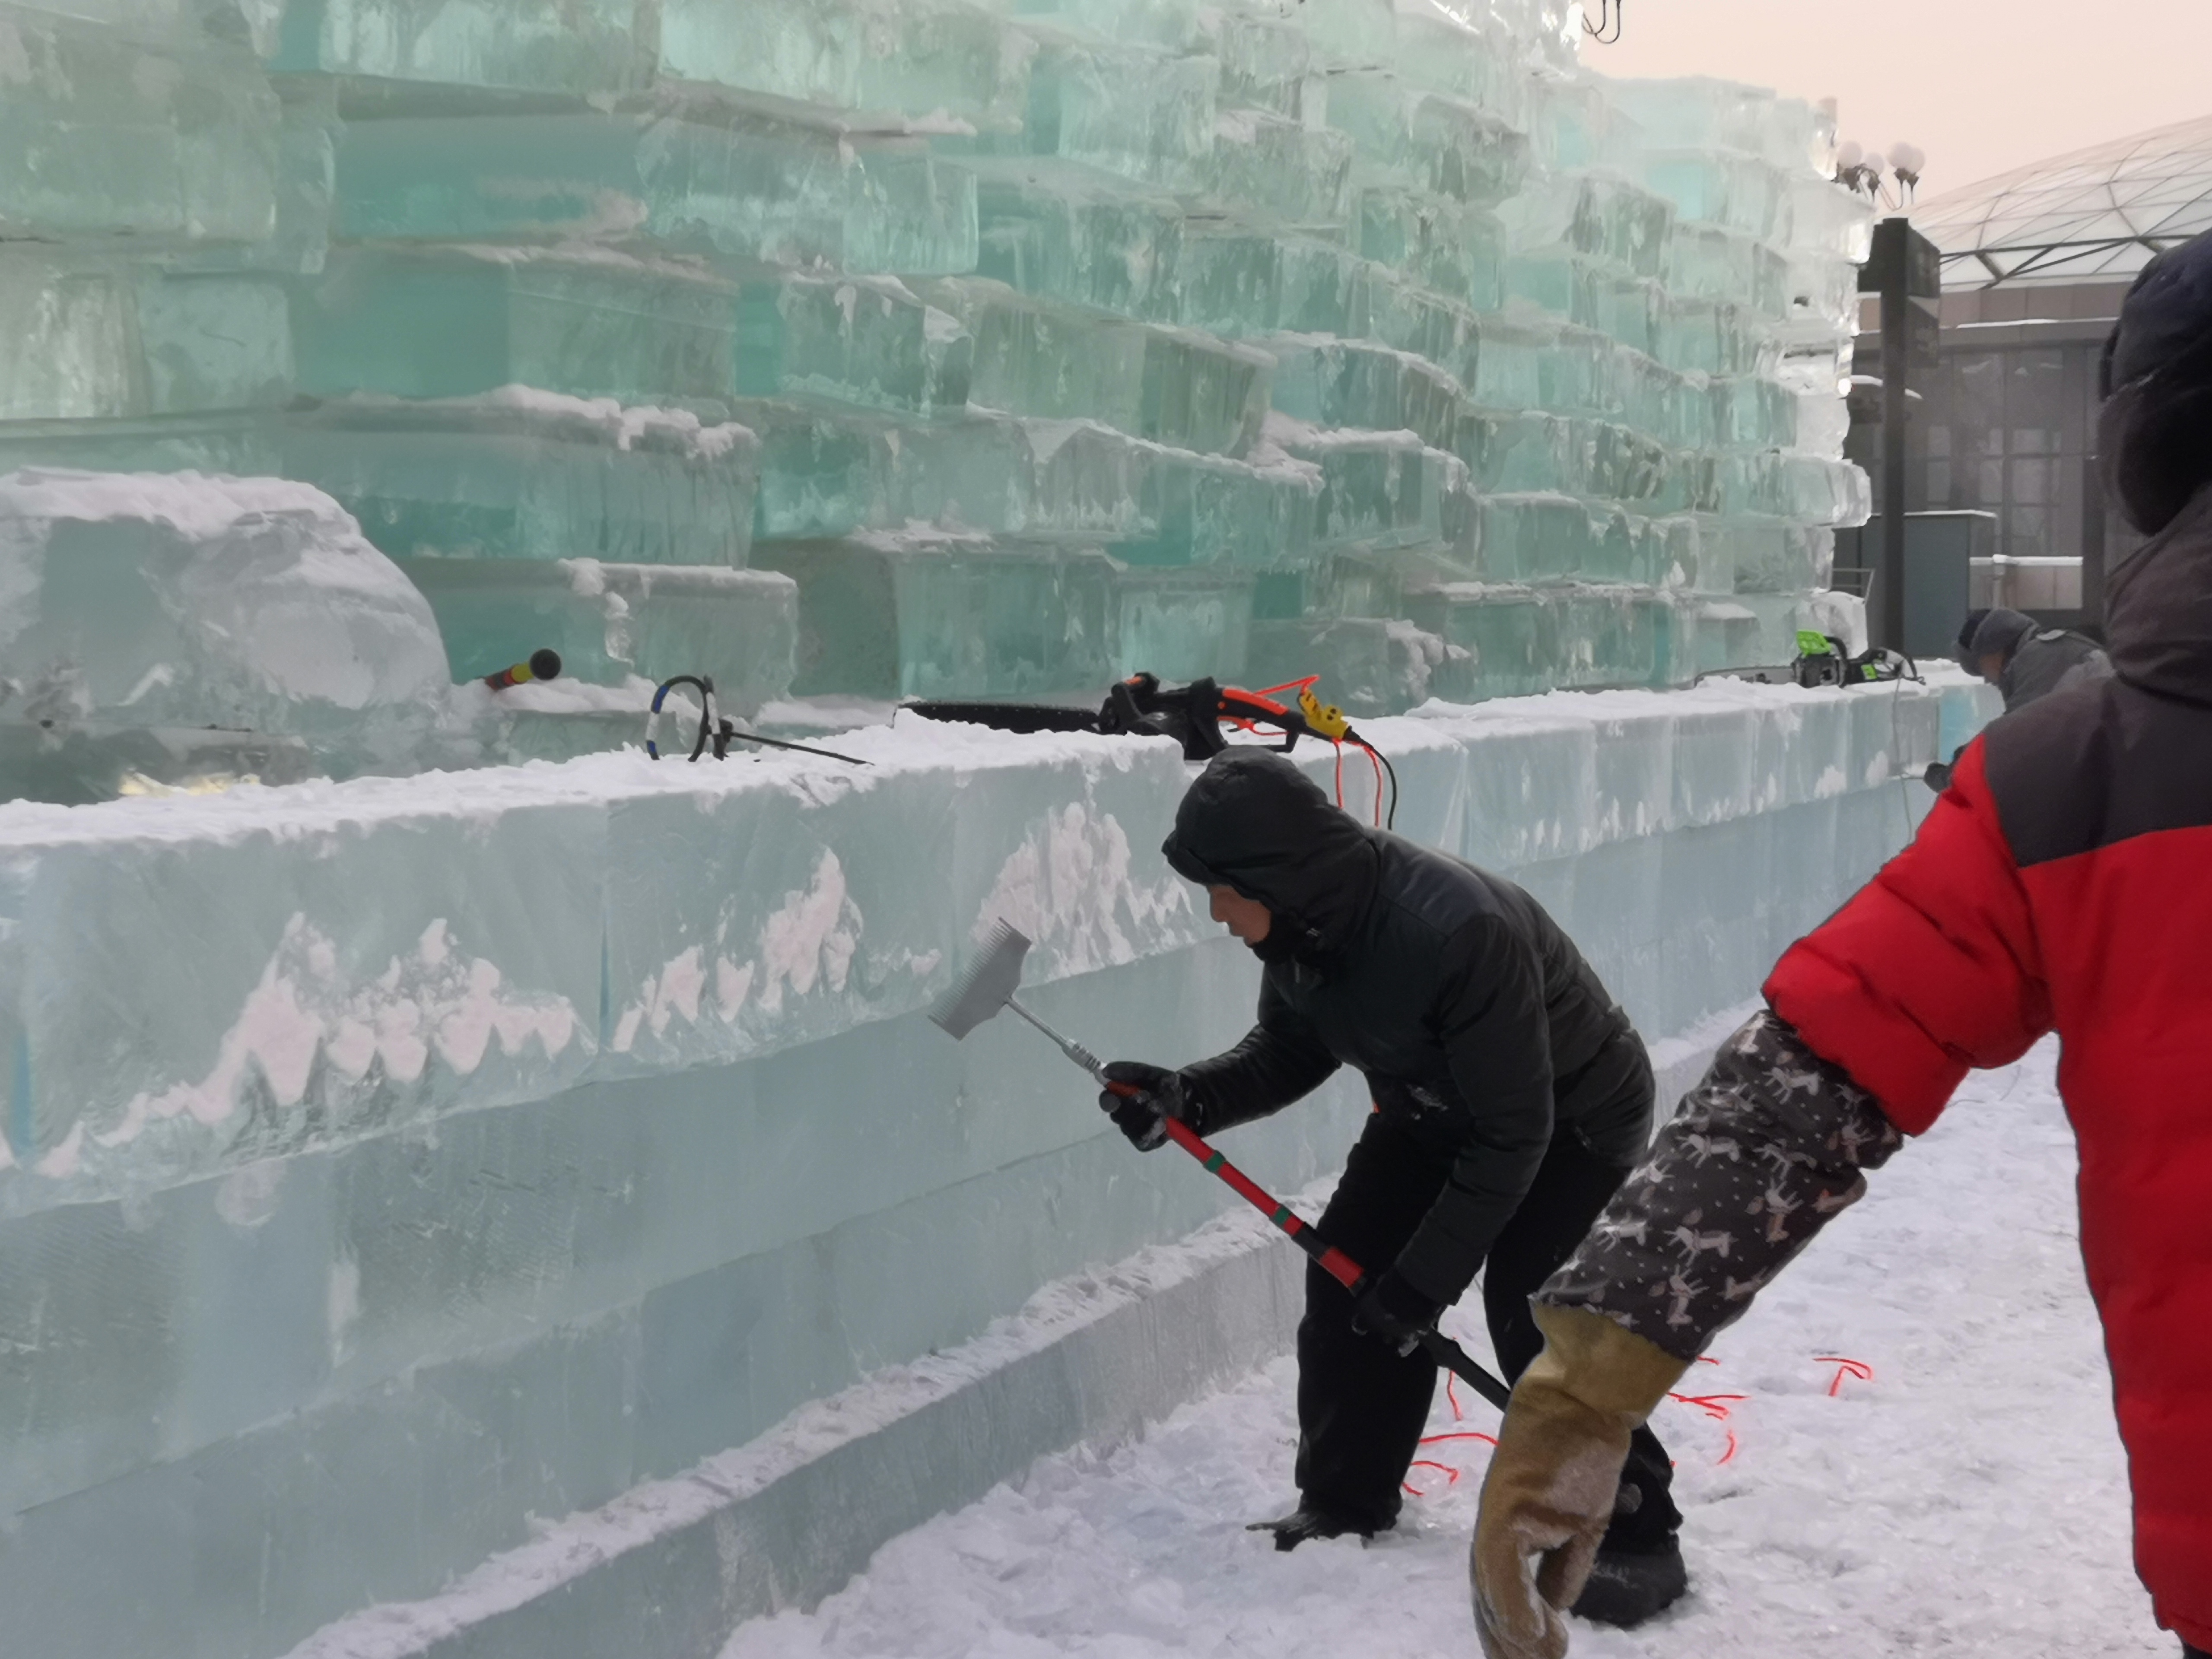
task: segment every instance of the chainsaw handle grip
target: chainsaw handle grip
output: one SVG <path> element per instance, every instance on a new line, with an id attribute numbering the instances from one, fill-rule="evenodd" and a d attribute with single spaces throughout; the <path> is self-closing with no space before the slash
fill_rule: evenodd
<path id="1" fill-rule="evenodd" d="M 1137 1085 L 1103 1079 L 1099 1079 L 1104 1091 L 1126 1098 L 1135 1098 L 1146 1091 Z"/>

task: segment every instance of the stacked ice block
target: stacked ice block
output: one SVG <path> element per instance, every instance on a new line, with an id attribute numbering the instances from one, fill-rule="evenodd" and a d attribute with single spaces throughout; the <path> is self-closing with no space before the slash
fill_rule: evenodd
<path id="1" fill-rule="evenodd" d="M 1082 696 L 1131 670 L 1265 681 L 1316 672 L 1357 712 L 1580 685 L 1676 684 L 1723 663 L 1784 657 L 1800 623 L 1847 625 L 1826 586 L 1832 528 L 1864 513 L 1863 478 L 1835 457 L 1863 209 L 1826 179 L 1826 126 L 1808 107 L 1720 82 L 1607 83 L 1574 65 L 1561 12 L 1538 0 L 0 0 L 13 63 L 0 211 L 0 462 L 283 474 L 326 488 L 428 596 L 462 680 L 558 642 L 576 679 L 611 690 L 705 671 L 747 712 L 783 692 Z"/>

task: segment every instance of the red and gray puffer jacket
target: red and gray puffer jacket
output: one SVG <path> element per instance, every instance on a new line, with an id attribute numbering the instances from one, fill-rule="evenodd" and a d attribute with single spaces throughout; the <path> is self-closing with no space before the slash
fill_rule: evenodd
<path id="1" fill-rule="evenodd" d="M 1539 1299 L 1601 1311 L 1677 1355 L 1693 1356 L 1863 1184 L 1863 1173 L 1936 1121 L 1968 1069 L 2007 1065 L 2053 1029 L 2062 1036 L 2060 1087 L 2080 1143 L 2081 1242 L 2089 1284 L 2103 1319 L 2135 1497 L 2136 1563 L 2163 1622 L 2197 1648 L 2212 1649 L 2212 488 L 2205 489 L 2117 578 L 2108 613 L 2114 677 L 2059 692 L 1998 721 L 1969 749 L 1914 842 L 1829 921 L 1785 954 L 1764 988 L 1770 1008 L 1727 1047 L 1583 1245 Z M 1717 1216 L 1741 1217 L 1725 1263 L 1685 1260 L 1668 1241 L 1693 1210 L 1708 1236 Z"/>

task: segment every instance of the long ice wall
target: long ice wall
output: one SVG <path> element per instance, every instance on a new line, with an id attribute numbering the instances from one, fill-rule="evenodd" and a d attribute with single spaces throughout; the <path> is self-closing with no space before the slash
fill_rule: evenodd
<path id="1" fill-rule="evenodd" d="M 1227 1044 L 1248 1022 L 1255 975 L 1156 854 L 1189 771 L 1171 744 L 1126 739 L 1012 737 L 902 720 L 842 738 L 868 769 L 781 757 L 692 767 L 623 753 L 537 767 L 70 808 L 0 805 L 0 1057 L 8 1066 L 0 1213 L 0 1583 L 9 1651 L 51 1659 L 262 1659 L 373 1603 L 417 1600 L 555 1519 L 743 1443 L 868 1373 L 968 1341 L 1051 1280 L 1188 1233 L 1230 1200 L 1180 1159 L 1131 1157 L 1076 1073 L 1011 1021 L 954 1045 L 921 1015 L 982 926 L 1004 915 L 1031 933 L 1036 1004 L 1102 1052 L 1182 1060 Z M 1963 685 L 1811 691 L 1719 683 L 1690 693 L 1558 694 L 1374 723 L 1403 783 L 1401 830 L 1523 879 L 1569 927 L 1651 1038 L 1750 996 L 1766 963 L 1901 844 L 1929 796 L 1902 776 L 1981 720 L 1980 694 Z M 883 1513 L 919 1516 L 1091 1424 L 1064 1372 L 1035 1370 L 959 1445 L 957 1476 L 880 1496 Z M 1334 1168 L 1364 1103 L 1346 1085 L 1233 1140 L 1240 1162 L 1287 1188 Z M 786 1593 L 738 1565 L 688 1640 Z M 1153 1325 L 1155 1396 L 1176 1371 L 1172 1325 Z M 1363 760 L 1345 767 L 1346 799 L 1365 811 L 1373 787 Z M 811 1594 L 858 1565 L 821 1545 Z M 776 1534 L 793 1547 L 822 1517 L 808 1510 Z"/>

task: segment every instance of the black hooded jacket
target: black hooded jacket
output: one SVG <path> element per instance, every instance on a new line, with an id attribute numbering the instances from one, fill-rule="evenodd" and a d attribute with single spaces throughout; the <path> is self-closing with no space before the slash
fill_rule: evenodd
<path id="1" fill-rule="evenodd" d="M 1267 905 L 1272 915 L 1256 1026 L 1232 1051 L 1182 1070 L 1204 1133 L 1264 1115 L 1311 1091 L 1343 1064 L 1364 1073 L 1378 1108 L 1453 1166 L 1443 1191 L 1395 1265 L 1413 1288 L 1441 1304 L 1457 1300 L 1529 1187 L 1556 1131 L 1573 1133 L 1605 1160 L 1630 1166 L 1648 1140 L 1651 1101 L 1648 1063 L 1631 1025 L 1570 939 L 1534 900 L 1510 882 L 1355 821 L 1285 758 L 1250 748 L 1218 757 L 1187 793 L 1164 851 L 1178 872 L 1200 884 L 1224 884 Z"/>

